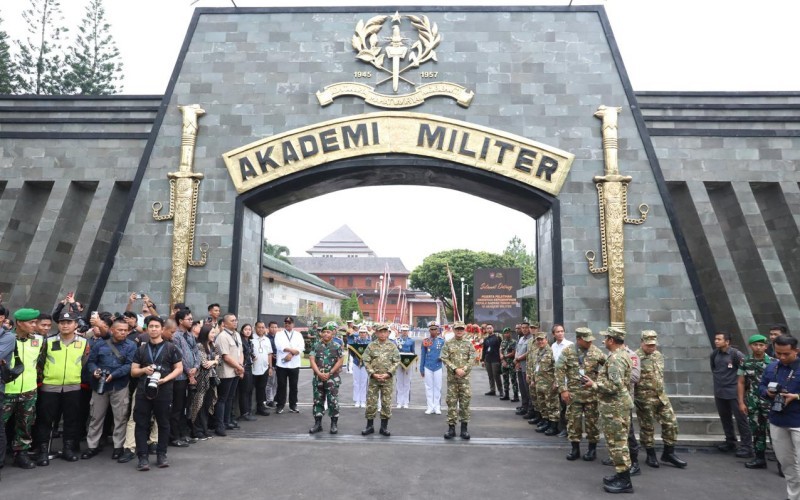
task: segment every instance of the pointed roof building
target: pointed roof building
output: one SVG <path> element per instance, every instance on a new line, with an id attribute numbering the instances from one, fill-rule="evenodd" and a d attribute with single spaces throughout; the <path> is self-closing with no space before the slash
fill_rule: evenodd
<path id="1" fill-rule="evenodd" d="M 313 257 L 374 257 L 375 253 L 366 244 L 363 240 L 350 229 L 347 225 L 344 225 L 321 240 L 313 247 L 306 252 Z"/>

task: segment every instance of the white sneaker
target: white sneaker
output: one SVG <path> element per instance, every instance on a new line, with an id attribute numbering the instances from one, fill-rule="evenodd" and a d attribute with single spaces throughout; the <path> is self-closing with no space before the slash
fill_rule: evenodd
<path id="1" fill-rule="evenodd" d="M 424 413 L 427 415 L 429 415 L 433 413 L 433 410 L 429 409 L 425 409 L 427 410 Z"/>
<path id="2" fill-rule="evenodd" d="M 442 414 L 441 413 L 441 410 L 439 409 L 437 409 L 433 412 L 438 415 Z"/>
<path id="3" fill-rule="evenodd" d="M 409 405 L 407 404 L 405 405 L 403 405 L 404 410 L 405 409 L 408 409 L 409 407 Z"/>
<path id="4" fill-rule="evenodd" d="M 402 408 L 402 405 L 401 404 L 397 404 L 396 408 L 398 409 Z"/>

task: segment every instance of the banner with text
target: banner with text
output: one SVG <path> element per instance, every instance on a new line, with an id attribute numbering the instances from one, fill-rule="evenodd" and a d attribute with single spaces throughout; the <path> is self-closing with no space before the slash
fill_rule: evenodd
<path id="1" fill-rule="evenodd" d="M 517 268 L 484 268 L 475 270 L 474 281 L 474 316 L 476 323 L 492 323 L 496 332 L 500 332 L 505 327 L 514 328 L 516 324 L 522 321 L 522 309 L 520 300 L 516 298 L 517 291 L 520 287 L 521 281 L 521 270 Z"/>

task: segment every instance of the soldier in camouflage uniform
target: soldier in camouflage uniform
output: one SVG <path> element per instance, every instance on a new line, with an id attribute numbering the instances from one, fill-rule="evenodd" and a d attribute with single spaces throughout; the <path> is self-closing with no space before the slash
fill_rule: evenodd
<path id="1" fill-rule="evenodd" d="M 640 364 L 640 376 L 634 391 L 634 401 L 640 426 L 640 439 L 646 450 L 647 455 L 646 464 L 652 467 L 659 467 L 654 446 L 654 436 L 656 419 L 660 423 L 664 448 L 661 459 L 680 468 L 686 467 L 687 463 L 675 455 L 674 448 L 678 434 L 678 425 L 676 417 L 664 387 L 664 359 L 662 354 L 657 351 L 657 332 L 650 330 L 641 331 L 641 344 L 640 349 L 636 351 Z"/>
<path id="2" fill-rule="evenodd" d="M 5 432 L 5 426 L 12 416 L 15 417 L 13 437 L 11 443 L 14 456 L 14 464 L 18 467 L 25 469 L 33 469 L 35 465 L 28 456 L 32 441 L 32 429 L 36 415 L 37 391 L 37 362 L 43 346 L 43 338 L 34 333 L 37 326 L 37 321 L 40 314 L 38 310 L 25 308 L 17 310 L 14 314 L 17 353 L 24 366 L 24 372 L 12 382 L 6 384 L 2 410 L 2 427 L 0 432 Z M 12 356 L 11 367 L 15 366 L 15 360 L 16 356 Z"/>
<path id="3" fill-rule="evenodd" d="M 509 328 L 503 328 L 503 339 L 500 344 L 501 372 L 504 393 L 500 400 L 511 400 L 515 402 L 519 402 L 519 390 L 515 371 L 514 362 L 516 351 L 516 341 L 512 337 L 512 330 Z M 510 389 L 513 389 L 513 399 L 510 398 Z"/>
<path id="4" fill-rule="evenodd" d="M 441 361 L 447 368 L 447 392 L 446 401 L 448 408 L 447 418 L 448 422 L 448 430 L 444 437 L 446 439 L 452 439 L 455 435 L 455 424 L 458 416 L 461 422 L 460 438 L 467 440 L 471 438 L 468 432 L 468 423 L 470 419 L 471 386 L 469 377 L 476 352 L 472 342 L 464 338 L 465 330 L 465 324 L 459 321 L 454 323 L 454 338 L 446 342 L 441 352 Z"/>
<path id="5" fill-rule="evenodd" d="M 632 362 L 624 347 L 625 331 L 614 326 L 600 333 L 605 336 L 604 345 L 610 353 L 599 373 L 596 381 L 585 375 L 584 387 L 598 394 L 598 408 L 600 419 L 600 426 L 603 431 L 616 472 L 614 476 L 603 477 L 604 488 L 607 492 L 614 493 L 634 492 L 630 477 L 631 462 L 627 438 L 633 404 L 629 389 L 632 366 Z"/>
<path id="6" fill-rule="evenodd" d="M 532 372 L 533 387 L 536 400 L 536 407 L 541 414 L 542 420 L 536 430 L 548 436 L 553 436 L 559 433 L 558 429 L 560 406 L 558 400 L 557 387 L 555 375 L 555 358 L 551 348 L 547 341 L 547 332 L 538 332 L 535 338 L 536 352 L 532 362 L 528 360 L 528 369 Z"/>
<path id="7" fill-rule="evenodd" d="M 753 437 L 755 457 L 745 464 L 745 468 L 756 469 L 767 468 L 767 463 L 765 459 L 766 442 L 769 431 L 769 424 L 768 417 L 770 406 L 769 401 L 761 397 L 759 391 L 759 386 L 766 367 L 774 360 L 765 353 L 769 345 L 766 336 L 756 334 L 749 338 L 748 343 L 752 353 L 747 356 L 738 369 L 738 403 L 741 411 L 747 415 Z"/>
<path id="8" fill-rule="evenodd" d="M 577 460 L 580 455 L 580 442 L 585 427 L 588 444 L 588 450 L 582 459 L 586 461 L 592 461 L 596 459 L 596 447 L 600 437 L 598 425 L 598 402 L 596 393 L 583 387 L 583 375 L 596 379 L 600 369 L 605 362 L 606 356 L 591 342 L 595 339 L 591 330 L 584 327 L 576 328 L 576 343 L 568 346 L 564 349 L 556 365 L 556 379 L 559 384 L 559 391 L 561 398 L 567 406 L 566 414 L 568 438 L 571 443 L 572 448 L 566 459 L 572 461 Z"/>
<path id="9" fill-rule="evenodd" d="M 374 433 L 373 423 L 377 410 L 379 397 L 381 404 L 381 422 L 380 433 L 387 437 L 391 435 L 388 429 L 388 422 L 391 417 L 391 408 L 394 391 L 394 374 L 400 362 L 400 355 L 396 344 L 388 340 L 389 332 L 388 325 L 380 324 L 375 327 L 377 340 L 369 344 L 362 356 L 362 360 L 366 368 L 368 376 L 368 386 L 366 408 L 367 427 L 362 431 L 362 435 L 368 435 Z"/>
<path id="10" fill-rule="evenodd" d="M 310 359 L 310 365 L 314 375 L 312 379 L 313 397 L 314 402 L 313 409 L 315 424 L 309 431 L 313 434 L 322 431 L 321 421 L 324 414 L 325 402 L 327 398 L 329 416 L 331 420 L 330 433 L 335 435 L 338 431 L 339 403 L 338 397 L 340 382 L 339 374 L 343 361 L 343 354 L 341 345 L 332 339 L 337 327 L 335 323 L 328 322 L 319 333 L 320 339 L 314 346 Z"/>

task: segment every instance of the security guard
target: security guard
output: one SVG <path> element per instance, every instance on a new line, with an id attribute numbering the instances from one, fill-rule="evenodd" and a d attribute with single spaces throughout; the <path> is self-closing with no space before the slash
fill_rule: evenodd
<path id="1" fill-rule="evenodd" d="M 10 417 L 15 416 L 14 433 L 12 444 L 15 466 L 25 469 L 33 469 L 35 465 L 28 456 L 32 441 L 32 427 L 36 417 L 37 387 L 37 380 L 36 363 L 42 349 L 43 340 L 41 336 L 34 334 L 40 312 L 34 309 L 24 308 L 14 312 L 16 343 L 15 353 L 12 357 L 11 367 L 15 367 L 17 355 L 24 366 L 24 372 L 12 382 L 6 384 L 2 413 L 3 431 Z"/>
<path id="2" fill-rule="evenodd" d="M 42 466 L 49 465 L 49 443 L 52 432 L 57 424 L 59 416 L 63 414 L 63 448 L 62 457 L 66 460 L 72 462 L 79 460 L 79 442 L 82 424 L 80 420 L 81 390 L 81 375 L 85 358 L 88 354 L 87 339 L 76 335 L 77 327 L 77 315 L 70 311 L 63 311 L 58 318 L 58 335 L 48 338 L 40 354 L 37 366 L 42 384 L 39 390 L 37 406 L 37 441 L 40 446 L 36 464 Z"/>

